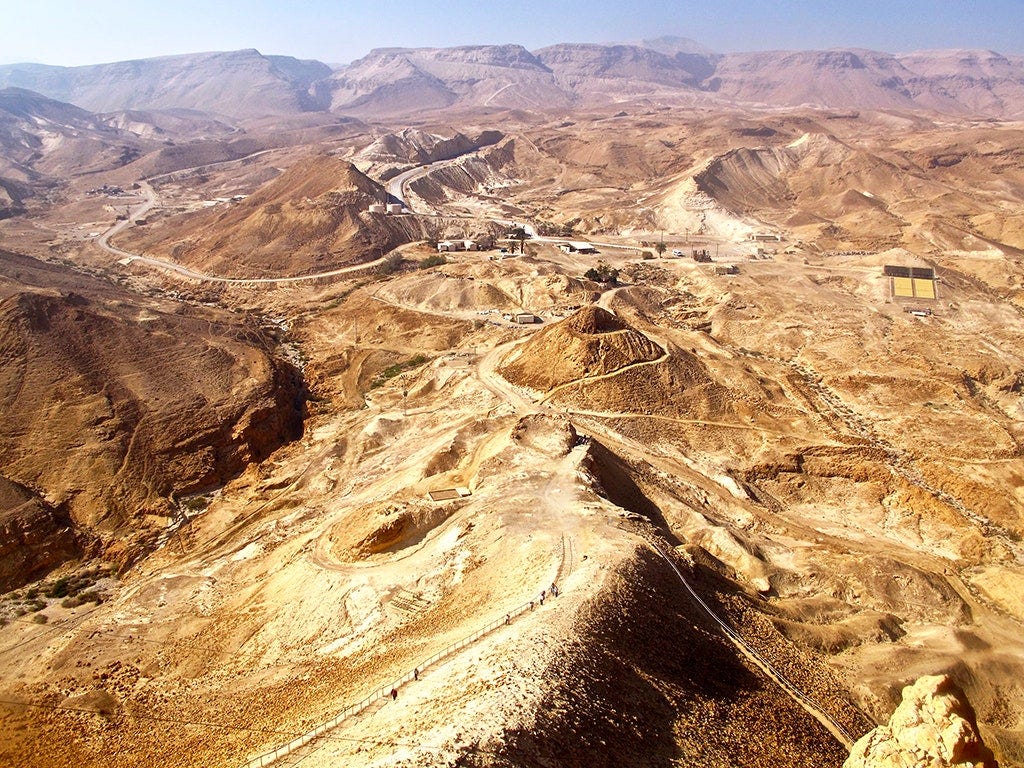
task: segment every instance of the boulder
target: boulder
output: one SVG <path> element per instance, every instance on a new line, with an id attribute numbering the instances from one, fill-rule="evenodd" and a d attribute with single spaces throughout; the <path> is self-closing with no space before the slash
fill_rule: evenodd
<path id="1" fill-rule="evenodd" d="M 843 768 L 995 768 L 997 764 L 991 751 L 984 744 L 978 732 L 975 714 L 964 693 L 948 676 L 927 676 L 904 688 L 901 702 L 886 725 L 882 725 L 869 732 L 855 743 Z"/>

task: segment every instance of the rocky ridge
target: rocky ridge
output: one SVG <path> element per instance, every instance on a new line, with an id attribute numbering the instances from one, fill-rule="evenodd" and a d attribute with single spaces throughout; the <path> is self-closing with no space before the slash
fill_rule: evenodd
<path id="1" fill-rule="evenodd" d="M 518 109 L 543 112 L 584 103 L 616 103 L 634 98 L 669 104 L 738 104 L 773 107 L 802 105 L 830 109 L 926 109 L 943 113 L 1016 119 L 1024 115 L 1024 59 L 988 51 L 930 51 L 901 55 L 854 49 L 713 54 L 685 41 L 658 39 L 637 44 L 558 44 L 531 53 L 520 45 L 481 45 L 446 48 L 381 48 L 335 71 L 321 62 L 263 55 L 254 50 L 197 54 L 70 68 L 31 64 L 0 65 L 0 85 L 27 88 L 93 111 L 192 109 L 239 119 L 322 111 L 376 117 L 458 108 Z"/>
<path id="2" fill-rule="evenodd" d="M 857 741 L 843 768 L 902 768 L 909 765 L 917 768 L 995 768 L 996 761 L 979 736 L 975 714 L 963 691 L 947 676 L 927 676 L 904 688 L 902 701 L 886 725 L 879 726 Z"/>
<path id="3" fill-rule="evenodd" d="M 142 307 L 132 294 L 80 275 L 72 279 L 79 292 L 67 291 L 61 271 L 29 258 L 5 253 L 0 261 L 0 455 L 5 490 L 0 496 L 0 548 L 8 549 L 3 561 L 23 561 L 23 577 L 44 571 L 76 552 L 76 538 L 102 539 L 113 559 L 129 558 L 177 514 L 175 497 L 213 490 L 269 454 L 276 447 L 301 435 L 305 392 L 299 373 L 273 355 L 271 342 L 256 327 L 212 310 L 193 310 L 151 302 Z"/>
<path id="4" fill-rule="evenodd" d="M 4 592 L 16 588 L 41 575 L 63 562 L 80 554 L 80 547 L 66 513 L 54 508 L 23 486 L 0 476 L 0 591 Z"/>
<path id="5" fill-rule="evenodd" d="M 0 87 L 13 86 L 30 89 L 94 112 L 110 112 L 127 109 L 191 109 L 237 118 L 244 118 L 309 111 L 317 106 L 308 95 L 310 84 L 331 74 L 330 68 L 321 62 L 299 60 L 289 57 L 265 56 L 252 49 L 238 51 L 189 54 L 75 67 L 61 67 L 38 64 L 13 64 L 0 67 Z"/>
<path id="6" fill-rule="evenodd" d="M 347 161 L 330 155 L 318 155 L 301 161 L 239 203 L 222 205 L 171 218 L 132 231 L 119 243 L 127 249 L 168 258 L 218 275 L 232 277 L 290 275 L 329 270 L 353 260 L 372 260 L 398 245 L 422 236 L 419 225 L 408 220 L 368 213 L 369 205 L 385 201 L 386 191 Z"/>

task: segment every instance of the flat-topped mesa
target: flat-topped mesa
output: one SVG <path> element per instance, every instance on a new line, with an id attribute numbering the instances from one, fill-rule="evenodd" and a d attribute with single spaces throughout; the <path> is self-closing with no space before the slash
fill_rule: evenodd
<path id="1" fill-rule="evenodd" d="M 663 350 L 646 336 L 615 315 L 598 307 L 584 307 L 569 317 L 538 332 L 527 342 L 508 355 L 499 368 L 499 373 L 511 382 L 540 391 L 548 391 L 563 384 L 582 379 L 609 374 L 634 364 L 656 360 L 664 354 Z"/>

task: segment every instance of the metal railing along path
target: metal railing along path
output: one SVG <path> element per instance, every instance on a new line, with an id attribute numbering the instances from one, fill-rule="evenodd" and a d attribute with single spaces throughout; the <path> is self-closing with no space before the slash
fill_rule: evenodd
<path id="1" fill-rule="evenodd" d="M 485 635 L 510 622 L 524 613 L 534 610 L 537 606 L 537 601 L 532 601 L 521 605 L 508 612 L 506 617 L 499 618 L 478 629 L 470 635 L 443 648 L 391 683 L 379 687 L 361 700 L 340 711 L 332 718 L 317 725 L 313 729 L 285 744 L 251 759 L 244 764 L 244 768 L 263 768 L 296 751 L 339 725 L 347 719 L 356 716 L 378 701 L 388 698 L 404 684 L 417 679 L 417 675 L 447 657 L 467 647 Z"/>
<path id="2" fill-rule="evenodd" d="M 693 588 L 673 560 L 665 551 L 662 544 L 652 535 L 643 536 L 674 572 L 693 600 L 719 627 L 731 642 L 735 645 L 757 666 L 810 714 L 822 723 L 836 739 L 850 750 L 855 740 L 843 727 L 816 702 L 801 690 L 757 651 L 745 641 L 743 637 L 713 610 Z"/>

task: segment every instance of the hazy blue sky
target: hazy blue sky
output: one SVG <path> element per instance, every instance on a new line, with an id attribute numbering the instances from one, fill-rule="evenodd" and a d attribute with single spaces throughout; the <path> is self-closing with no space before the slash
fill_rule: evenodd
<path id="1" fill-rule="evenodd" d="M 1024 53 L 1024 0 L 862 0 L 855 2 L 828 0 L 713 0 L 702 2 L 659 0 L 561 0 L 511 2 L 480 0 L 438 0 L 434 2 L 371 0 L 205 0 L 0 0 L 0 62 L 34 61 L 68 66 L 188 52 L 256 48 L 260 51 L 341 63 L 360 57 L 376 46 L 431 46 L 515 42 L 532 49 L 559 42 L 605 42 L 671 34 L 691 38 L 717 51 L 855 46 L 895 52 L 938 47 L 984 47 L 1007 53 Z"/>

